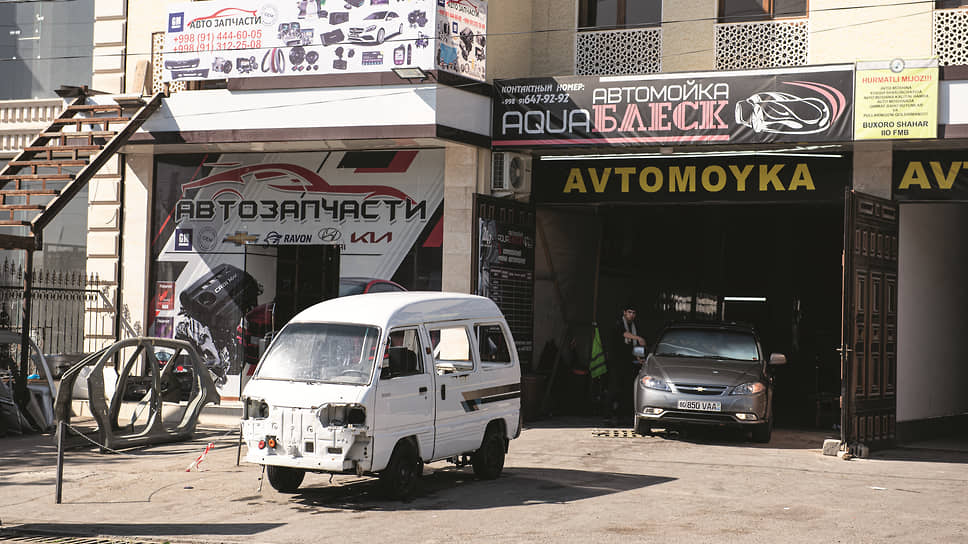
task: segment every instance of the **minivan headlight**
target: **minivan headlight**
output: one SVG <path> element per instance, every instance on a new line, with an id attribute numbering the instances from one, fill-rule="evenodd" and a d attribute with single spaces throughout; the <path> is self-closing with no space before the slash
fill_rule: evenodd
<path id="1" fill-rule="evenodd" d="M 666 391 L 671 391 L 671 388 L 667 382 L 658 378 L 651 376 L 647 375 L 642 377 L 641 382 L 644 387 L 651 389 Z"/>
<path id="2" fill-rule="evenodd" d="M 269 414 L 269 408 L 267 404 L 264 400 L 251 398 L 243 398 L 243 405 L 244 410 L 243 415 L 243 419 L 266 419 Z"/>
<path id="3" fill-rule="evenodd" d="M 365 409 L 362 405 L 354 404 L 323 404 L 316 412 L 317 419 L 323 427 L 363 426 L 366 422 L 366 413 Z"/>
<path id="4" fill-rule="evenodd" d="M 731 394 L 734 395 L 753 395 L 765 391 L 766 387 L 762 382 L 749 382 L 740 385 L 734 388 Z"/>

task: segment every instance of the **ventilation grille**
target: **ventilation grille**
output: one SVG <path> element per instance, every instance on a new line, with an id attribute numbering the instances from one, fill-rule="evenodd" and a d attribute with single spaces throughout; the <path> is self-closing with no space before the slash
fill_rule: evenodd
<path id="1" fill-rule="evenodd" d="M 801 20 L 758 22 L 750 23 L 720 24 L 716 26 L 715 54 L 717 70 L 730 70 L 802 66 L 808 64 L 809 37 L 809 27 L 807 19 Z"/>
<path id="2" fill-rule="evenodd" d="M 151 71 L 152 75 L 150 87 L 153 94 L 165 91 L 165 84 L 163 81 L 163 70 L 164 56 L 163 51 L 165 36 L 165 32 L 157 32 L 152 35 Z M 186 90 L 186 81 L 175 81 L 168 84 L 168 93 L 174 93 L 180 91 Z"/>
<path id="3" fill-rule="evenodd" d="M 600 31 L 578 32 L 576 50 L 576 75 L 622 75 L 656 73 L 661 72 L 662 37 L 660 28 L 649 28 L 617 31 Z"/>
<path id="4" fill-rule="evenodd" d="M 951 9 L 949 10 L 938 10 L 934 11 L 933 34 L 934 50 L 940 66 L 952 65 L 968 65 L 968 41 L 964 40 L 968 33 L 968 9 Z"/>

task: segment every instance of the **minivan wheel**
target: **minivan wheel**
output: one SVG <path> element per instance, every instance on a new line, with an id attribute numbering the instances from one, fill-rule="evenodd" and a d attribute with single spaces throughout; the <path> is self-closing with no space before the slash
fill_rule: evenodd
<path id="1" fill-rule="evenodd" d="M 267 474 L 269 482 L 273 488 L 282 493 L 293 493 L 297 491 L 303 480 L 305 475 L 305 470 L 270 465 L 265 468 L 267 468 Z"/>
<path id="2" fill-rule="evenodd" d="M 474 474 L 479 478 L 489 480 L 498 478 L 503 470 L 505 455 L 506 440 L 501 432 L 495 427 L 491 427 L 486 433 L 481 446 L 473 455 L 472 460 Z"/>
<path id="3" fill-rule="evenodd" d="M 752 435 L 753 441 L 759 443 L 770 443 L 773 425 L 772 416 L 767 422 L 760 424 L 753 428 Z"/>
<path id="4" fill-rule="evenodd" d="M 419 478 L 422 473 L 422 462 L 419 458 L 412 444 L 408 441 L 401 441 L 394 449 L 389 463 L 386 469 L 380 473 L 380 479 L 388 495 L 396 499 L 403 499 L 408 497 L 415 491 Z"/>

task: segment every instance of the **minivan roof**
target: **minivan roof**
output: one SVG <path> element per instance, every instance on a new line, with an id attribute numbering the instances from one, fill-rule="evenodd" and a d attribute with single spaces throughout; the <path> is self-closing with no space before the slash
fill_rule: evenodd
<path id="1" fill-rule="evenodd" d="M 501 319 L 502 314 L 494 302 L 488 298 L 460 293 L 411 291 L 407 292 L 373 293 L 335 298 L 319 303 L 304 310 L 295 316 L 291 321 L 295 323 L 329 322 L 350 323 L 389 327 L 418 324 L 427 322 L 450 321 L 464 319 Z"/>

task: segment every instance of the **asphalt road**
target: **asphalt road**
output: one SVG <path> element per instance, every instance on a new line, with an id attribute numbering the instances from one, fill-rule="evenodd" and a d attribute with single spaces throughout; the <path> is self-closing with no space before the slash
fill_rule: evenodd
<path id="1" fill-rule="evenodd" d="M 230 428 L 205 426 L 192 442 L 150 447 L 115 456 L 90 450 L 70 450 L 66 456 L 63 504 L 54 505 L 56 448 L 50 437 L 0 437 L 0 536 L 51 534 L 78 536 L 112 536 L 126 541 L 302 543 L 447 542 L 964 542 L 968 541 L 968 453 L 926 449 L 898 449 L 867 459 L 845 460 L 820 454 L 824 433 L 777 429 L 769 445 L 752 444 L 730 434 L 704 433 L 673 437 L 636 437 L 630 430 L 597 428 L 592 421 L 550 420 L 526 429 L 511 445 L 504 475 L 496 481 L 476 481 L 469 467 L 459 469 L 443 462 L 427 465 L 418 495 L 406 502 L 385 500 L 373 478 L 309 474 L 298 494 L 282 495 L 265 483 L 260 492 L 260 467 L 236 464 L 236 436 Z M 185 471 L 211 441 L 215 446 L 196 470 Z"/>

